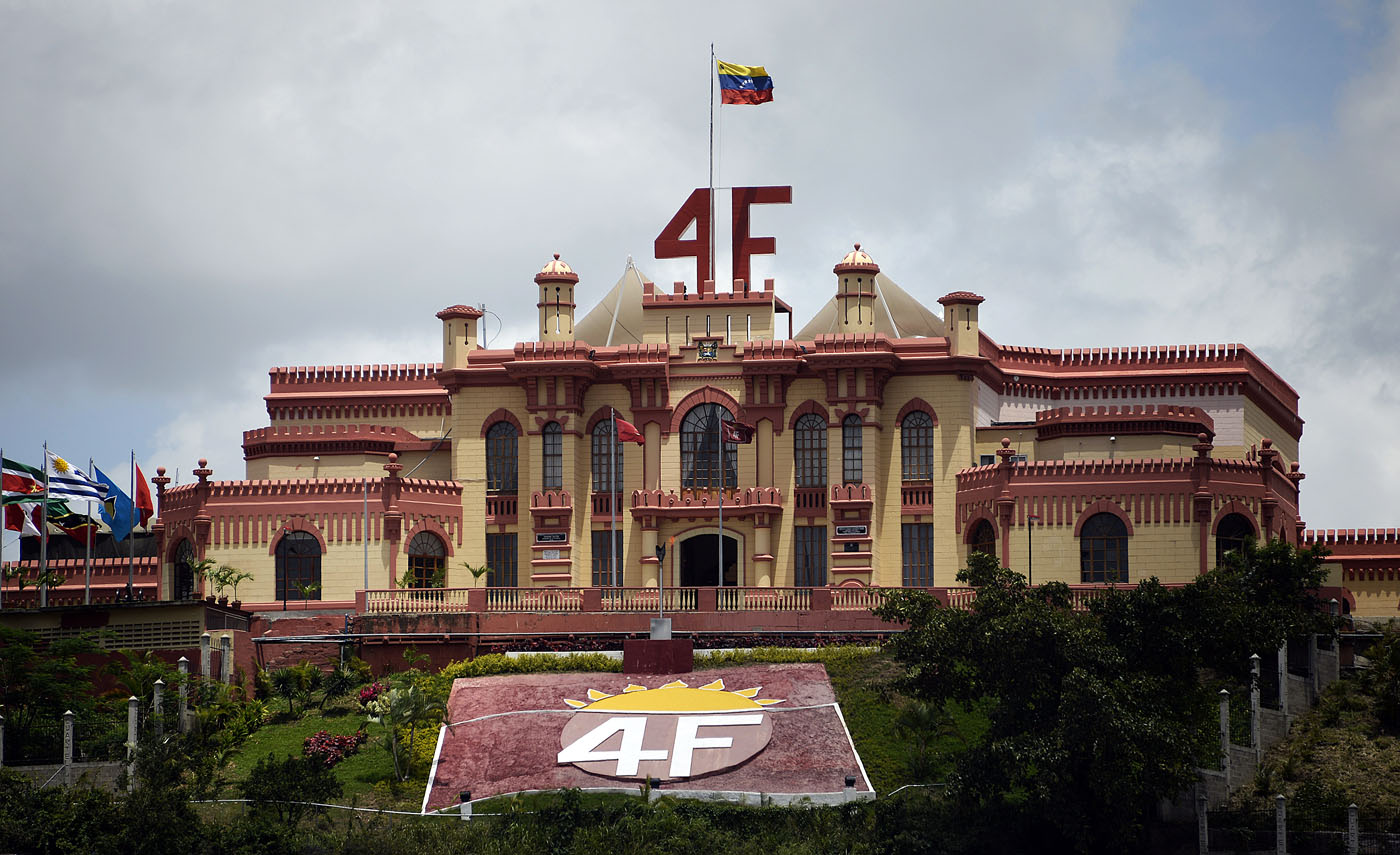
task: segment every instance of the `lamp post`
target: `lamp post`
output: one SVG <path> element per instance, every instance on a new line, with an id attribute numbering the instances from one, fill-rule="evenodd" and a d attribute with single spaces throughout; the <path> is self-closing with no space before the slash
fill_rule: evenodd
<path id="1" fill-rule="evenodd" d="M 1035 513 L 1027 516 L 1028 546 L 1028 561 L 1027 565 L 1028 573 L 1028 586 L 1033 587 L 1033 526 L 1040 521 L 1041 517 Z"/>

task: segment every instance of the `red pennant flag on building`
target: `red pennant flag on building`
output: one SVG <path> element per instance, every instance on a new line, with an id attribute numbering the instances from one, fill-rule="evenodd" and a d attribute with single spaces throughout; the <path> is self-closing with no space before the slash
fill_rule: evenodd
<path id="1" fill-rule="evenodd" d="M 139 512 L 140 524 L 144 529 L 154 513 L 154 507 L 151 493 L 145 477 L 137 463 L 135 467 L 136 475 L 136 489 L 135 504 Z"/>
<path id="2" fill-rule="evenodd" d="M 721 420 L 721 431 L 724 442 L 732 444 L 744 444 L 753 441 L 755 427 L 741 422 Z"/>
<path id="3" fill-rule="evenodd" d="M 617 438 L 619 442 L 632 442 L 644 446 L 645 440 L 643 433 L 634 425 L 620 418 L 614 416 L 617 432 Z"/>

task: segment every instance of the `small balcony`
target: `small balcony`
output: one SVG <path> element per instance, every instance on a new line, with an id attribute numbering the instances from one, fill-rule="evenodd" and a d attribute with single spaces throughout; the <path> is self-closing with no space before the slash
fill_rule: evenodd
<path id="1" fill-rule="evenodd" d="M 925 514 L 932 513 L 934 509 L 935 485 L 931 482 L 904 482 L 901 489 L 901 496 L 902 512 L 908 514 Z"/>
<path id="2" fill-rule="evenodd" d="M 515 524 L 518 520 L 518 496 L 513 493 L 488 493 L 486 497 L 485 521 L 487 525 L 508 525 Z"/>
<path id="3" fill-rule="evenodd" d="M 826 517 L 828 512 L 827 507 L 827 489 L 823 486 L 817 487 L 797 487 L 794 492 L 794 514 L 799 517 L 811 518 Z"/>
<path id="4" fill-rule="evenodd" d="M 625 512 L 621 492 L 593 492 L 591 498 L 591 513 L 593 521 L 608 521 L 615 514 L 621 517 Z"/>

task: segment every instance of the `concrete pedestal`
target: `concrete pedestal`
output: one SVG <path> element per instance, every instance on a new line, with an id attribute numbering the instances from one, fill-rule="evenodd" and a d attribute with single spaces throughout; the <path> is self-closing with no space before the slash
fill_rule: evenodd
<path id="1" fill-rule="evenodd" d="M 690 639 L 628 639 L 623 641 L 623 671 L 628 674 L 674 674 L 687 673 L 693 671 L 693 646 Z"/>

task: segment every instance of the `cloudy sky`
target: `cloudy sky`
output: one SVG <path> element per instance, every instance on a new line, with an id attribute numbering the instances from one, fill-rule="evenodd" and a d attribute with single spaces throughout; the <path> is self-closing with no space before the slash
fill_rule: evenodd
<path id="1" fill-rule="evenodd" d="M 183 481 L 202 455 L 222 478 L 242 477 L 241 431 L 268 423 L 262 401 L 270 365 L 439 360 L 438 308 L 482 301 L 500 317 L 496 346 L 534 336 L 533 273 L 556 251 L 579 271 L 584 311 L 620 276 L 629 255 L 657 283 L 694 278 L 685 261 L 656 262 L 651 242 L 691 189 L 707 182 L 709 43 L 727 61 L 766 65 L 775 82 L 775 103 L 719 110 L 719 185 L 792 184 L 794 204 L 756 209 L 754 232 L 777 237 L 778 255 L 755 260 L 754 278 L 772 277 L 802 323 L 833 291 L 832 264 L 858 239 L 897 283 L 928 303 L 954 288 L 985 294 L 983 328 L 1001 343 L 1053 347 L 1245 342 L 1302 395 L 1304 519 L 1317 528 L 1400 525 L 1400 335 L 1400 242 L 1400 5 L 1356 0 L 1123 3 L 708 3 L 32 2 L 0 1 L 0 393 L 4 455 L 37 464 L 45 439 L 60 454 L 121 472 L 132 448 L 148 476 L 161 464 Z"/>

